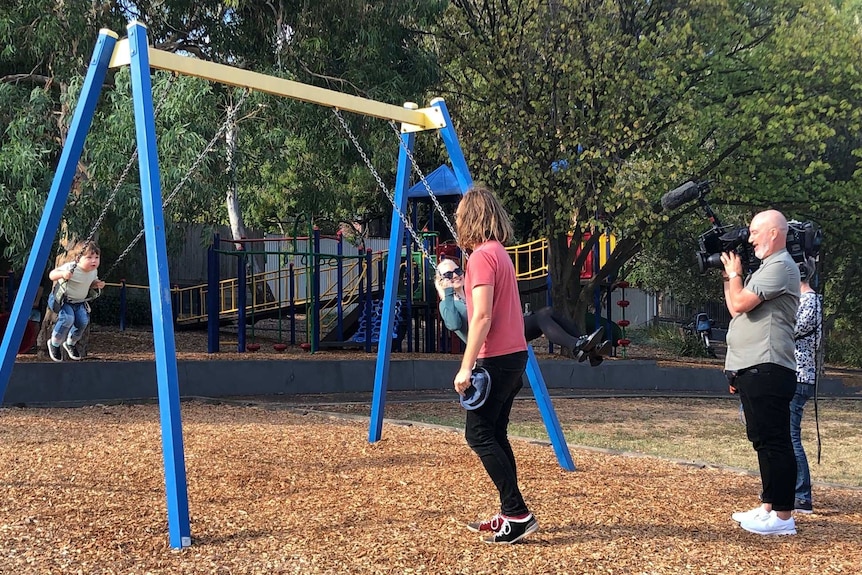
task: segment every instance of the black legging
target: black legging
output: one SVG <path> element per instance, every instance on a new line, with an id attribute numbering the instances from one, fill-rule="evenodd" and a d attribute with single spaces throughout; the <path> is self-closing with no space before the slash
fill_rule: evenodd
<path id="1" fill-rule="evenodd" d="M 551 343 L 570 349 L 578 348 L 579 329 L 573 321 L 556 313 L 551 307 L 544 307 L 529 315 L 524 317 L 525 337 L 528 342 L 545 335 Z"/>

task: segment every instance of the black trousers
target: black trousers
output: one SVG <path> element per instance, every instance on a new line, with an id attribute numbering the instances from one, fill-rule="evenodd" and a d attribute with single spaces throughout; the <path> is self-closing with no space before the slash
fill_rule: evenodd
<path id="1" fill-rule="evenodd" d="M 577 349 L 578 339 L 580 335 L 578 327 L 574 322 L 558 313 L 549 307 L 544 307 L 531 314 L 524 317 L 525 335 L 527 342 L 544 335 L 551 343 L 571 349 Z"/>
<path id="2" fill-rule="evenodd" d="M 479 409 L 466 412 L 465 437 L 470 448 L 477 454 L 490 478 L 499 492 L 501 511 L 504 515 L 519 515 L 529 512 L 518 487 L 516 462 L 508 437 L 508 427 L 510 414 L 515 397 L 522 387 L 522 377 L 525 370 L 527 355 L 525 351 L 502 356 L 479 359 L 476 363 L 487 370 L 491 378 L 491 390 L 485 402 Z"/>
<path id="3" fill-rule="evenodd" d="M 734 384 L 739 393 L 745 415 L 747 436 L 757 454 L 762 482 L 762 502 L 771 504 L 775 511 L 793 511 L 795 502 L 796 458 L 791 439 L 790 420 L 790 404 L 796 389 L 796 375 L 794 370 L 768 363 L 753 366 L 738 373 Z"/>

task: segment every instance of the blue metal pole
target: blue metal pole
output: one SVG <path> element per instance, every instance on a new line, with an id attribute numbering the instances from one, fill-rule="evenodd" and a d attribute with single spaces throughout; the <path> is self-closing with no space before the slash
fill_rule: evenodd
<path id="1" fill-rule="evenodd" d="M 220 238 L 219 234 L 214 234 L 212 244 L 208 251 L 208 264 L 207 313 L 208 345 L 208 353 L 219 353 L 219 326 L 220 304 L 220 256 L 218 252 L 220 248 Z"/>
<path id="2" fill-rule="evenodd" d="M 553 306 L 552 295 L 552 284 L 551 275 L 549 272 L 546 276 L 546 304 L 549 308 Z M 549 341 L 548 345 L 548 349 L 549 353 L 553 353 L 553 344 Z"/>
<path id="3" fill-rule="evenodd" d="M 560 466 L 569 471 L 575 471 L 576 469 L 566 442 L 561 426 L 554 409 L 536 357 L 532 346 L 528 344 L 528 360 L 526 368 L 526 374 L 529 380 L 538 406 Z"/>
<path id="4" fill-rule="evenodd" d="M 411 323 L 408 327 L 406 335 L 408 352 L 412 352 L 413 333 L 412 326 L 412 308 L 411 304 L 412 300 L 414 276 L 413 263 L 413 249 L 412 251 L 413 240 L 405 235 L 405 278 L 406 286 L 404 303 L 407 309 L 408 317 L 411 318 Z"/>
<path id="5" fill-rule="evenodd" d="M 103 29 L 99 34 L 57 167 L 30 253 L 11 312 L 11 316 L 0 345 L 0 355 L 2 359 L 0 366 L 0 404 L 5 394 L 15 360 L 41 279 L 44 273 L 48 258 L 73 181 L 86 137 L 92 121 L 117 38 L 117 33 Z"/>
<path id="6" fill-rule="evenodd" d="M 594 323 L 594 329 L 597 329 L 598 327 L 603 325 L 601 314 L 601 288 L 598 284 L 594 289 L 593 292 L 595 316 Z M 600 251 L 598 238 L 593 238 L 591 235 L 591 239 L 597 239 L 592 249 L 593 261 L 593 279 L 596 278 L 600 270 Z M 593 234 L 597 233 L 594 229 Z"/>
<path id="7" fill-rule="evenodd" d="M 290 329 L 291 335 L 290 341 L 291 345 L 296 345 L 296 325 L 295 321 L 296 317 L 295 308 L 295 267 L 293 261 L 289 265 L 289 274 L 288 278 L 289 294 Z"/>
<path id="8" fill-rule="evenodd" d="M 131 77 L 139 163 L 153 325 L 156 367 L 161 419 L 170 545 L 175 548 L 191 546 L 191 539 L 179 396 L 174 330 L 171 308 L 169 275 L 154 117 L 146 27 L 137 21 L 128 25 L 129 48 L 131 57 Z"/>
<path id="9" fill-rule="evenodd" d="M 389 364 L 392 345 L 393 321 L 398 289 L 398 278 L 401 261 L 401 248 L 404 242 L 405 225 L 394 208 L 391 219 L 391 228 L 388 250 L 385 286 L 381 316 L 381 323 L 369 428 L 369 442 L 376 442 L 381 438 L 386 389 L 388 388 Z M 407 191 L 411 169 L 411 164 L 406 151 L 415 149 L 415 132 L 402 134 L 402 145 L 399 150 L 396 181 L 394 189 L 394 202 L 402 213 L 406 213 L 407 203 Z M 409 282 L 407 288 L 411 289 Z"/>
<path id="10" fill-rule="evenodd" d="M 237 326 L 238 330 L 237 351 L 241 353 L 246 352 L 246 313 L 247 299 L 246 256 L 244 252 L 239 252 L 237 259 L 237 303 L 238 313 Z"/>
<path id="11" fill-rule="evenodd" d="M 121 282 L 120 295 L 120 318 L 119 331 L 125 331 L 126 325 L 127 303 L 127 291 L 126 280 L 122 278 Z"/>
<path id="12" fill-rule="evenodd" d="M 366 287 L 364 291 L 365 299 L 365 349 L 368 354 L 372 349 L 373 313 L 373 300 L 372 295 L 373 291 L 372 276 L 372 251 L 369 247 L 365 252 L 365 268 L 367 272 L 366 279 Z"/>
<path id="13" fill-rule="evenodd" d="M 336 279 L 337 285 L 337 302 L 336 300 L 337 313 L 336 317 L 337 323 L 337 330 L 336 337 L 339 342 L 343 341 L 343 254 L 343 236 L 340 231 L 338 234 L 337 253 L 337 259 L 336 263 L 337 269 L 337 275 Z"/>
<path id="14" fill-rule="evenodd" d="M 314 226 L 312 237 L 313 241 L 312 270 L 312 293 L 313 301 L 312 334 L 311 351 L 313 353 L 319 350 L 320 336 L 321 303 L 320 300 L 321 295 L 320 274 L 320 232 L 318 227 Z"/>

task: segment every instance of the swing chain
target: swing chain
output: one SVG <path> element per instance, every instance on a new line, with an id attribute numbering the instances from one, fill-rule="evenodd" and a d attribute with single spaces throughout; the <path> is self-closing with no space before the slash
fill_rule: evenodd
<path id="1" fill-rule="evenodd" d="M 226 130 L 233 117 L 233 114 L 228 113 L 225 120 L 203 150 L 198 156 L 184 176 L 177 184 L 163 202 L 162 209 L 168 206 L 182 188 L 195 172 L 221 136 Z M 106 278 L 138 243 L 145 233 L 145 229 L 142 228 L 126 249 L 118 257 L 105 275 Z M 249 94 L 249 90 L 245 90 L 234 108 L 238 110 L 242 105 Z"/>
<path id="2" fill-rule="evenodd" d="M 376 180 L 379 186 L 383 191 L 391 203 L 396 212 L 404 224 L 406 229 L 411 235 L 414 241 L 423 254 L 430 266 L 436 271 L 437 267 L 434 257 L 430 255 L 424 245 L 424 242 L 414 229 L 406 216 L 401 210 L 397 204 L 393 193 L 388 188 L 361 146 L 357 138 L 348 125 L 337 108 L 333 108 L 333 112 Z"/>
<path id="3" fill-rule="evenodd" d="M 453 238 L 457 243 L 457 234 L 452 223 L 448 218 L 444 210 L 437 197 L 434 193 L 424 174 L 420 168 L 416 160 L 414 155 L 402 138 L 400 131 L 394 121 L 389 120 L 389 123 L 396 135 L 397 139 L 409 158 L 415 171 L 426 189 L 434 205 L 440 214 Z"/>
<path id="4" fill-rule="evenodd" d="M 100 227 L 126 179 L 138 156 L 138 148 L 136 147 L 133 152 L 111 193 L 100 214 L 86 239 L 85 243 L 89 244 Z M 166 97 L 178 75 L 174 73 L 169 76 L 168 82 L 159 99 L 154 113 L 154 117 L 158 117 L 159 111 L 167 99 Z"/>

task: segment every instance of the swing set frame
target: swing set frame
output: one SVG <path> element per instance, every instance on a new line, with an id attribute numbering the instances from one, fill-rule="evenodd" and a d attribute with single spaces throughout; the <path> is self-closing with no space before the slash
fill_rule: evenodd
<path id="1" fill-rule="evenodd" d="M 436 129 L 445 143 L 462 195 L 473 183 L 444 101 L 436 98 L 429 107 L 420 109 L 410 102 L 400 107 L 245 70 L 161 51 L 150 47 L 144 24 L 134 21 L 127 26 L 127 38 L 119 41 L 116 33 L 105 28 L 100 31 L 57 168 L 0 348 L 0 402 L 5 395 L 20 342 L 25 329 L 30 305 L 36 295 L 66 203 L 108 69 L 130 65 L 151 304 L 170 543 L 172 548 L 183 548 L 192 544 L 180 409 L 180 399 L 160 175 L 156 143 L 154 106 L 150 73 L 152 68 L 184 74 L 400 123 L 401 141 L 393 198 L 393 210 L 383 305 L 368 440 L 376 443 L 381 437 L 391 351 L 398 275 L 406 225 L 399 213 L 405 213 L 416 132 Z M 528 359 L 526 372 L 560 466 L 569 471 L 576 470 L 532 348 L 528 345 Z"/>

